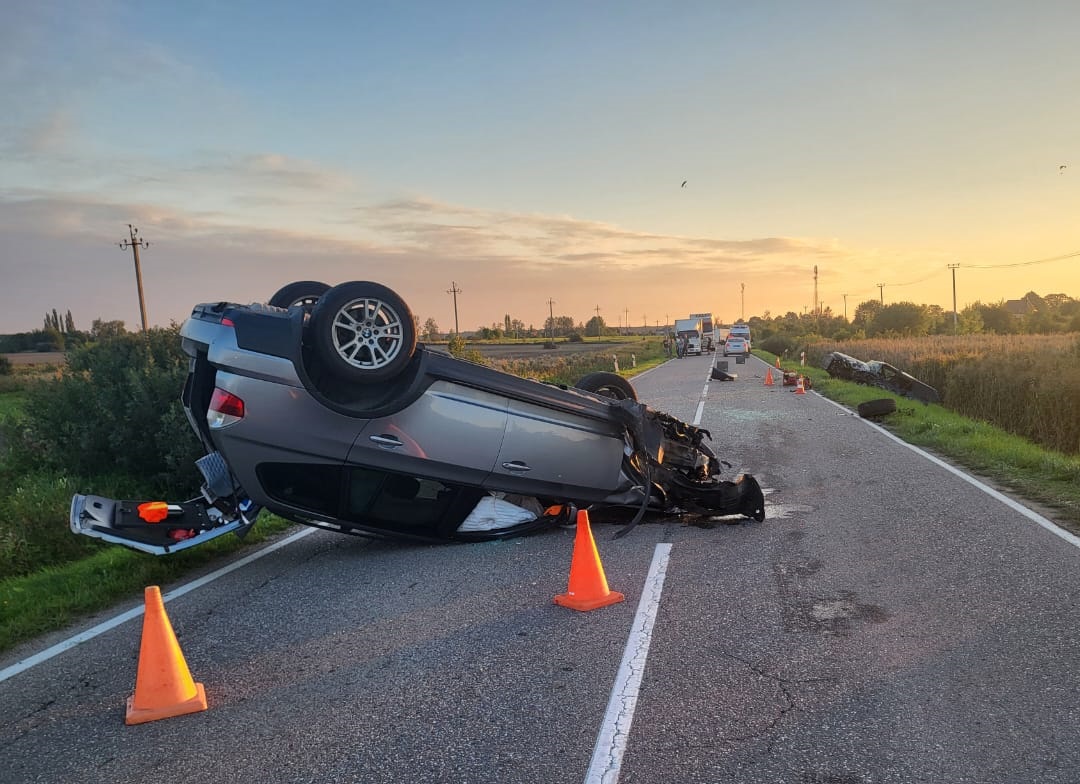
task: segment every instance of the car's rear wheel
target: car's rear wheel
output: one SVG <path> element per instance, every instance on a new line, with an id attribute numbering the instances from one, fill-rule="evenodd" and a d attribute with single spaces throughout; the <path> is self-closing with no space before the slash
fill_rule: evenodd
<path id="1" fill-rule="evenodd" d="M 896 401 L 890 398 L 883 398 L 868 401 L 861 403 L 857 406 L 857 410 L 860 417 L 865 418 L 871 418 L 883 416 L 893 413 L 897 410 Z"/>
<path id="2" fill-rule="evenodd" d="M 316 281 L 298 281 L 289 284 L 278 290 L 269 300 L 268 304 L 275 307 L 287 308 L 297 305 L 302 306 L 310 312 L 320 297 L 331 288 L 328 284 Z"/>
<path id="3" fill-rule="evenodd" d="M 575 384 L 576 388 L 591 392 L 615 399 L 620 399 L 638 400 L 636 392 L 630 382 L 615 373 L 607 372 L 594 372 L 583 377 Z"/>
<path id="4" fill-rule="evenodd" d="M 416 330 L 412 313 L 404 301 L 388 287 L 368 281 L 352 281 L 335 286 L 320 297 L 312 313 L 308 339 L 325 368 L 343 380 L 359 383 L 372 383 L 388 380 L 403 370 L 413 356 L 416 344 Z"/>

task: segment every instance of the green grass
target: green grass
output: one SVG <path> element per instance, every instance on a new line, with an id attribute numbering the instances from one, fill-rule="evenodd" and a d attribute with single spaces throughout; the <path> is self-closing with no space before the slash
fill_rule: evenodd
<path id="1" fill-rule="evenodd" d="M 25 394 L 21 389 L 13 391 L 0 391 L 0 419 L 14 415 L 20 412 L 25 401 Z"/>
<path id="2" fill-rule="evenodd" d="M 874 421 L 900 438 L 965 468 L 994 486 L 1014 496 L 1045 507 L 1046 515 L 1071 532 L 1080 534 L 1080 458 L 1048 450 L 992 425 L 953 413 L 938 405 L 928 405 L 899 396 L 882 389 L 831 378 L 822 368 L 798 368 L 811 378 L 813 390 L 834 401 L 854 409 L 862 402 L 880 398 L 893 398 L 897 403 L 897 412 Z M 771 364 L 775 363 L 775 355 L 755 350 L 758 356 Z"/>
<path id="3" fill-rule="evenodd" d="M 84 615 L 105 609 L 121 601 L 141 597 L 146 586 L 163 584 L 180 578 L 196 570 L 208 567 L 243 548 L 258 544 L 290 527 L 292 523 L 265 513 L 244 540 L 227 535 L 193 549 L 171 556 L 160 557 L 138 552 L 116 545 L 101 544 L 97 553 L 70 563 L 41 570 L 29 575 L 0 580 L 0 652 L 41 634 L 63 628 Z"/>

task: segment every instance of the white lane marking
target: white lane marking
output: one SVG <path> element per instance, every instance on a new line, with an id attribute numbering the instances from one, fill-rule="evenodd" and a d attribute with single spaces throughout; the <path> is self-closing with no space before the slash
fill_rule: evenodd
<path id="1" fill-rule="evenodd" d="M 1080 549 L 1080 538 L 1060 527 L 1052 521 L 982 482 L 958 468 L 916 446 L 906 442 L 883 427 L 865 419 L 861 419 L 865 424 L 877 430 L 890 439 L 914 452 L 958 477 L 1069 543 Z M 848 408 L 817 393 L 812 393 L 850 414 L 854 413 Z"/>
<path id="2" fill-rule="evenodd" d="M 672 545 L 668 543 L 656 544 L 654 555 L 617 676 L 612 691 L 585 780 L 585 784 L 613 784 L 617 782 L 628 739 L 660 599 Z"/>
<path id="3" fill-rule="evenodd" d="M 700 425 L 704 407 L 706 401 L 701 400 L 698 404 L 693 420 L 691 424 L 696 427 Z"/>
<path id="4" fill-rule="evenodd" d="M 695 427 L 700 425 L 706 400 L 708 395 L 709 387 L 711 376 L 712 365 L 710 364 L 709 372 L 706 379 L 705 383 L 701 392 L 700 399 L 693 419 L 691 423 Z"/>
<path id="5" fill-rule="evenodd" d="M 14 664 L 0 671 L 0 683 L 53 657 L 143 614 L 146 606 L 141 606 L 125 612 Z M 163 594 L 162 598 L 164 602 L 180 597 L 256 560 L 288 545 L 318 530 L 312 526 L 302 530 L 261 550 L 218 570 Z"/>

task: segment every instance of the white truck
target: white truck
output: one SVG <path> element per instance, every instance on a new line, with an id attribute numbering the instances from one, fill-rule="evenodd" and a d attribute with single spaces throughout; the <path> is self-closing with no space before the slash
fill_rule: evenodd
<path id="1" fill-rule="evenodd" d="M 685 354 L 694 354 L 699 356 L 702 352 L 703 338 L 702 319 L 693 317 L 685 319 L 676 319 L 674 324 L 677 346 L 682 346 L 685 338 Z"/>
<path id="2" fill-rule="evenodd" d="M 688 315 L 690 319 L 700 319 L 702 323 L 702 350 L 706 352 L 713 352 L 716 341 L 715 338 L 715 322 L 711 313 L 692 313 Z"/>

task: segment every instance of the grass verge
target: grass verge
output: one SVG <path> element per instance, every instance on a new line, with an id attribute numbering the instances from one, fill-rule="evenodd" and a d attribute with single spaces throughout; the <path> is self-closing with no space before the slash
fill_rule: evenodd
<path id="1" fill-rule="evenodd" d="M 853 409 L 860 403 L 873 399 L 892 398 L 897 402 L 897 411 L 874 421 L 902 439 L 966 469 L 1001 491 L 1044 507 L 1039 511 L 1070 532 L 1080 535 L 1080 458 L 1050 451 L 992 425 L 956 414 L 938 405 L 928 405 L 899 396 L 885 390 L 832 378 L 821 368 L 805 367 L 798 369 L 812 380 L 812 389 L 829 399 Z M 755 350 L 756 355 L 771 364 L 775 364 L 775 355 Z"/>

